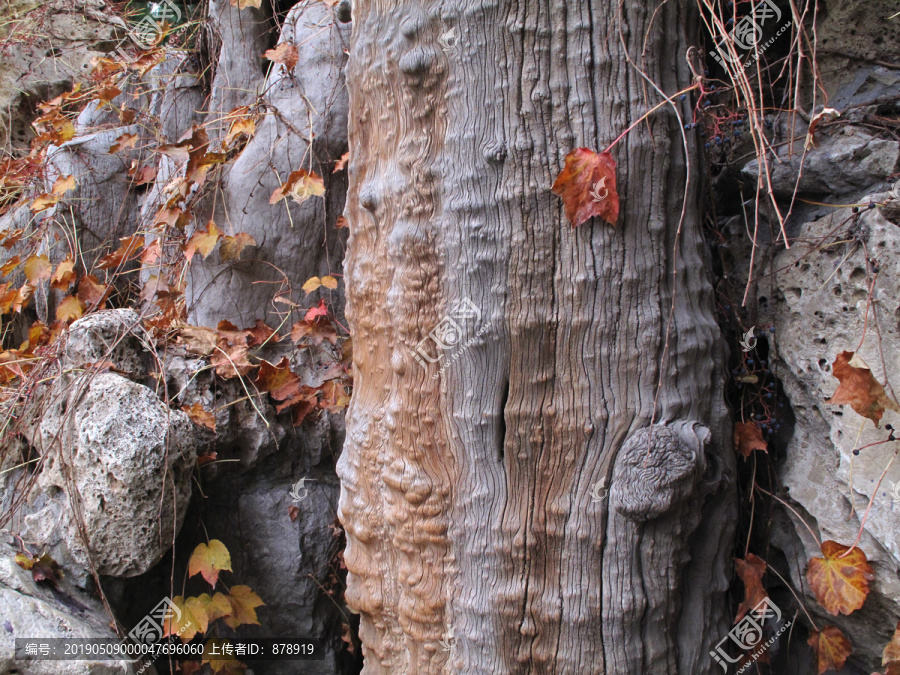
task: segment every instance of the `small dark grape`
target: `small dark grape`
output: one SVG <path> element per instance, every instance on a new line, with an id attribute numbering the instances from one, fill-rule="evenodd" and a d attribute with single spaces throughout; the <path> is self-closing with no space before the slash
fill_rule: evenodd
<path id="1" fill-rule="evenodd" d="M 852 213 L 859 213 L 859 208 L 855 206 L 853 207 L 852 208 Z"/>
<path id="2" fill-rule="evenodd" d="M 876 208 L 876 204 L 874 202 L 870 202 L 868 205 L 868 209 L 871 210 Z"/>
<path id="3" fill-rule="evenodd" d="M 856 456 L 857 456 L 860 454 L 860 450 L 858 449 L 854 449 L 853 451 L 853 455 Z"/>
<path id="4" fill-rule="evenodd" d="M 769 332 L 773 334 L 776 332 L 776 328 L 773 326 L 769 328 Z"/>

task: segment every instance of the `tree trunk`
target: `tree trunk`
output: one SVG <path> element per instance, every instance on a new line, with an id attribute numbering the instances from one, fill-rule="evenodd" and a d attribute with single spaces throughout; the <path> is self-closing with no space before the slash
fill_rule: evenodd
<path id="1" fill-rule="evenodd" d="M 340 514 L 347 532 L 348 602 L 360 614 L 366 673 L 528 673 L 691 674 L 719 672 L 708 651 L 731 628 L 726 603 L 734 520 L 733 453 L 722 391 L 723 360 L 701 229 L 697 179 L 686 180 L 698 153 L 670 106 L 651 116 L 614 148 L 622 210 L 616 229 L 596 218 L 573 230 L 550 189 L 568 151 L 581 145 L 600 151 L 661 98 L 626 59 L 626 53 L 668 95 L 691 83 L 684 26 L 690 17 L 686 0 L 663 3 L 539 0 L 443 3 L 356 0 L 349 72 L 351 165 L 347 215 L 351 230 L 346 261 L 348 318 L 354 337 L 355 392 L 347 418 L 347 442 L 338 468 L 342 483 Z"/>

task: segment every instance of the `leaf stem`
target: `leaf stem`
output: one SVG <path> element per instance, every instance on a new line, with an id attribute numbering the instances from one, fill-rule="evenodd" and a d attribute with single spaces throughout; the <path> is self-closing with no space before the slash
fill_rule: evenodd
<path id="1" fill-rule="evenodd" d="M 637 120 L 633 123 L 602 152 L 608 152 L 633 129 L 658 109 L 671 102 L 672 98 L 679 96 L 700 87 L 700 83 L 696 83 L 676 93 L 671 97 L 667 98 L 649 110 Z"/>

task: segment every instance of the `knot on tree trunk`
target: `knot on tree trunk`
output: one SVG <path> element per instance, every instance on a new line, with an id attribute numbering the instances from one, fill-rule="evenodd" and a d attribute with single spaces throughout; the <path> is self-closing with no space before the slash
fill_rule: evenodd
<path id="1" fill-rule="evenodd" d="M 628 437 L 616 457 L 610 492 L 610 504 L 613 509 L 632 522 L 643 522 L 657 518 L 673 509 L 693 493 L 697 486 L 705 466 L 705 445 L 711 434 L 706 427 L 696 422 L 682 421 L 641 428 Z"/>

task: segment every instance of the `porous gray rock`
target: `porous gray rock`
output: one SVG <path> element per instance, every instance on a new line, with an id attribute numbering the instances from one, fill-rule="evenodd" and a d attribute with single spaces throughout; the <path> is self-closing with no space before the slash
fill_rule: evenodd
<path id="1" fill-rule="evenodd" d="M 151 360 L 149 335 L 142 328 L 138 314 L 130 309 L 113 309 L 93 313 L 72 323 L 66 338 L 64 368 L 79 368 L 89 364 L 108 362 L 116 371 L 132 380 L 139 380 L 147 377 Z"/>
<path id="2" fill-rule="evenodd" d="M 821 556 L 818 546 L 796 515 L 786 513 L 773 531 L 773 541 L 787 556 L 795 588 L 807 594 L 805 605 L 817 620 L 838 625 L 851 639 L 856 657 L 880 663 L 881 651 L 893 632 L 893 622 L 884 620 L 885 614 L 900 616 L 900 540 L 895 523 L 900 512 L 900 464 L 890 462 L 898 444 L 884 442 L 889 434 L 849 407 L 825 403 L 839 385 L 831 370 L 835 357 L 844 350 L 859 353 L 880 383 L 886 381 L 888 393 L 900 391 L 900 329 L 895 318 L 900 312 L 895 280 L 900 278 L 900 226 L 884 218 L 883 209 L 865 210 L 856 216 L 846 207 L 802 226 L 796 246 L 776 256 L 773 267 L 778 270 L 775 315 L 776 332 L 769 351 L 797 419 L 779 476 L 797 510 L 821 537 L 850 545 L 856 538 L 867 503 L 874 495 L 874 502 L 866 520 L 860 545 L 876 572 L 864 607 L 847 617 L 828 616 L 812 596 L 803 574 L 810 557 Z M 861 201 L 888 202 L 889 193 L 865 194 Z M 882 421 L 900 427 L 900 415 L 888 409 Z M 868 446 L 854 457 L 853 449 Z M 879 487 L 879 477 L 891 465 Z M 874 265 L 880 268 L 875 281 Z"/>
<path id="3" fill-rule="evenodd" d="M 115 576 L 133 576 L 148 571 L 171 546 L 183 520 L 191 492 L 191 474 L 197 457 L 191 421 L 183 412 L 169 409 L 151 389 L 113 373 L 88 374 L 71 382 L 68 390 L 45 414 L 41 423 L 41 443 L 46 461 L 38 482 L 43 490 L 59 489 L 67 495 L 69 514 L 64 523 L 64 539 L 77 563 L 89 569 L 88 554 L 98 573 Z"/>

